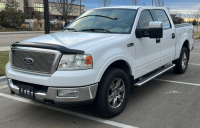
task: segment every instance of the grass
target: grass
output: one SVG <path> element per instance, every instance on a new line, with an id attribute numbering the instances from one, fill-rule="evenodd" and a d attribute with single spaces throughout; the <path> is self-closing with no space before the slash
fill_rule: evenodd
<path id="1" fill-rule="evenodd" d="M 196 36 L 195 40 L 196 39 L 200 39 L 200 32 L 196 32 L 195 34 L 194 32 L 194 36 Z"/>
<path id="2" fill-rule="evenodd" d="M 9 51 L 1 51 L 0 54 L 0 76 L 5 76 L 5 66 L 9 60 Z"/>
<path id="3" fill-rule="evenodd" d="M 19 29 L 0 29 L 0 32 L 9 32 L 18 31 L 22 31 Z"/>

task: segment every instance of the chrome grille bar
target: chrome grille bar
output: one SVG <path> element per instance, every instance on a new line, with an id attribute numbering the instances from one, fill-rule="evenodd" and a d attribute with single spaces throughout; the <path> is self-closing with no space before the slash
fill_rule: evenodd
<path id="1" fill-rule="evenodd" d="M 13 69 L 15 69 L 19 71 L 24 71 L 29 73 L 52 74 L 54 73 L 58 65 L 59 61 L 60 58 L 62 54 L 58 51 L 45 49 L 36 48 L 24 47 L 12 47 L 11 57 L 13 57 L 10 59 L 12 64 Z M 30 58 L 34 60 L 34 63 L 30 64 L 26 64 L 24 61 L 25 58 Z"/>

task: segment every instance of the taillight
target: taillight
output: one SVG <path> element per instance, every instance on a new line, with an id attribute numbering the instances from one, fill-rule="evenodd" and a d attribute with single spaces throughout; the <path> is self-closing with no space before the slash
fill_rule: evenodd
<path id="1" fill-rule="evenodd" d="M 192 39 L 194 39 L 194 28 L 193 30 L 193 34 Z"/>

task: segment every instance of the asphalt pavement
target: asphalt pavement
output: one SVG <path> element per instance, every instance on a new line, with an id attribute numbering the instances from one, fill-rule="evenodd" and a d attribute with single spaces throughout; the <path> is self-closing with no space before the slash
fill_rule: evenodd
<path id="1" fill-rule="evenodd" d="M 200 40 L 195 41 L 195 49 L 191 52 L 190 59 L 187 71 L 185 74 L 179 75 L 174 73 L 172 69 L 153 80 L 138 88 L 135 88 L 135 94 L 130 96 L 129 100 L 125 109 L 120 115 L 114 118 L 107 119 L 103 119 L 94 113 L 92 109 L 92 105 L 76 106 L 71 107 L 61 106 L 54 106 L 46 105 L 42 103 L 19 97 L 15 95 L 11 95 L 9 89 L 6 85 L 0 85 L 0 127 L 3 128 L 17 127 L 21 128 L 34 127 L 42 128 L 46 127 L 50 128 L 61 127 L 78 127 L 85 128 L 83 127 L 100 128 L 125 127 L 136 128 L 136 127 L 143 128 L 199 128 L 200 126 L 200 65 Z"/>
<path id="2" fill-rule="evenodd" d="M 39 33 L 31 33 L 23 34 L 25 33 L 21 34 L 23 33 L 18 33 L 12 34 L 14 33 L 1 34 L 0 32 L 0 47 L 4 47 L 9 46 L 14 43 L 17 42 L 18 42 L 28 39 L 35 37 L 41 36 L 46 34 L 43 33 L 41 32 Z"/>

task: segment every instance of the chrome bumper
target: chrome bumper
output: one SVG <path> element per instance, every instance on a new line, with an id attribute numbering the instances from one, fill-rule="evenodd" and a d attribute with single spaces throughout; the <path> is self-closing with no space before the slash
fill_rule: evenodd
<path id="1" fill-rule="evenodd" d="M 60 88 L 48 87 L 48 89 L 46 93 L 42 92 L 34 92 L 35 98 L 33 99 L 39 100 L 45 102 L 51 102 L 57 104 L 75 104 L 80 102 L 89 101 L 93 101 L 96 96 L 96 95 L 98 84 L 92 84 L 94 85 L 84 86 L 86 87 L 69 88 Z M 70 90 L 77 91 L 79 92 L 77 97 L 59 97 L 58 95 L 58 91 L 60 90 Z M 14 85 L 11 79 L 8 79 L 8 84 L 10 88 L 11 91 L 18 95 L 19 95 L 19 87 L 18 85 Z"/>

